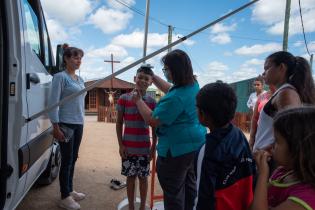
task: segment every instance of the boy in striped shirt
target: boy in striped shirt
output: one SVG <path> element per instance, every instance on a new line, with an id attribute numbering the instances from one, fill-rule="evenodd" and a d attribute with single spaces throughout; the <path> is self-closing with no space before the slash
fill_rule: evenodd
<path id="1" fill-rule="evenodd" d="M 156 148 L 156 136 L 154 132 L 155 128 L 152 128 L 152 146 L 150 140 L 150 136 L 149 125 L 146 124 L 132 99 L 133 92 L 121 95 L 117 103 L 117 109 L 118 113 L 117 117 L 116 130 L 119 146 L 119 152 L 122 159 L 122 169 L 121 174 L 127 177 L 127 194 L 129 206 L 129 210 L 134 210 L 135 179 L 138 177 L 140 185 L 140 193 L 141 203 L 140 210 L 144 210 L 148 186 L 148 182 L 147 178 L 150 173 L 150 161 L 152 158 Z M 154 99 L 146 93 L 147 88 L 152 84 L 153 72 L 150 66 L 141 66 L 137 71 L 134 81 L 136 85 L 137 92 L 140 93 L 146 104 L 153 110 L 156 104 L 155 99 Z M 124 132 L 123 129 L 123 124 L 124 126 Z"/>

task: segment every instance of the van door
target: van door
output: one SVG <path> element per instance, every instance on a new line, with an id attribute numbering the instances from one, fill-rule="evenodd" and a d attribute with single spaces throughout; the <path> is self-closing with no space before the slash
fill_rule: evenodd
<path id="1" fill-rule="evenodd" d="M 8 117 L 7 113 L 8 107 L 8 73 L 4 70 L 9 68 L 7 68 L 7 62 L 5 62 L 9 59 L 5 57 L 4 51 L 8 49 L 6 43 L 7 45 L 7 40 L 5 40 L 5 35 L 6 37 L 5 30 L 6 23 L 5 14 L 5 1 L 1 1 L 0 4 L 0 208 L 1 210 L 4 206 L 6 198 L 6 184 L 8 172 L 9 168 L 7 165 L 7 125 Z"/>
<path id="2" fill-rule="evenodd" d="M 52 54 L 46 24 L 40 4 L 39 0 L 22 0 L 23 20 L 24 34 L 25 43 L 24 47 L 26 80 L 26 93 L 28 116 L 29 117 L 45 109 L 49 105 L 47 104 L 50 91 L 52 77 L 48 70 L 52 65 Z M 21 154 L 24 155 L 29 156 L 29 161 L 25 189 L 28 190 L 47 165 L 51 152 L 53 140 L 51 133 L 52 129 L 50 121 L 47 114 L 43 114 L 42 116 L 28 122 L 28 128 L 27 147 L 19 149 L 22 150 Z"/>

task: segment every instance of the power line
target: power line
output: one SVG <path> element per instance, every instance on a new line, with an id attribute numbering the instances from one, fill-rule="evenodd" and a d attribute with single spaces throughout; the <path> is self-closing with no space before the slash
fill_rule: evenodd
<path id="1" fill-rule="evenodd" d="M 193 63 L 197 63 L 196 64 L 201 71 L 203 71 L 203 67 L 202 69 L 201 65 L 199 65 L 199 63 L 197 61 L 197 59 L 196 61 L 192 55 L 191 53 L 190 55 L 191 59 L 195 62 Z M 185 49 L 188 53 L 189 51 L 186 47 L 184 43 L 182 45 Z M 180 37 L 178 36 L 179 39 L 183 37 Z M 175 33 L 175 29 L 173 29 L 174 31 Z"/>
<path id="2" fill-rule="evenodd" d="M 229 34 L 230 37 L 238 39 L 253 40 L 258 41 L 273 42 L 279 42 L 279 43 L 283 41 L 277 40 L 265 39 L 259 38 L 255 38 L 243 36 L 235 35 L 231 35 Z M 190 32 L 195 30 L 191 29 L 190 29 L 178 27 L 173 27 L 176 28 L 180 30 L 186 31 Z M 209 32 L 202 32 L 199 34 L 211 35 L 211 33 Z"/>
<path id="3" fill-rule="evenodd" d="M 302 13 L 300 0 L 298 0 L 299 4 L 299 10 L 301 22 L 303 33 L 304 41 L 308 55 L 311 56 L 310 52 L 309 51 L 306 39 L 306 37 L 305 33 L 303 20 Z"/>
<path id="4" fill-rule="evenodd" d="M 249 37 L 234 35 L 230 35 L 230 37 L 238 39 L 249 40 L 261 41 L 268 42 L 283 42 L 279 40 L 273 40 L 257 38 L 253 38 Z M 114 0 L 117 2 L 126 7 L 132 11 L 142 16 L 145 16 L 145 13 L 139 9 L 135 7 L 133 7 L 127 4 L 127 3 L 120 0 Z M 153 17 L 149 16 L 149 20 L 150 19 L 154 21 L 159 24 L 163 25 L 163 26 L 167 27 L 173 24 L 168 24 L 161 21 Z M 190 29 L 179 27 L 174 26 L 173 28 L 176 28 L 183 31 L 186 31 L 191 32 L 195 30 L 191 29 Z M 201 34 L 211 35 L 210 34 L 210 33 L 205 32 L 201 32 Z"/>
<path id="5" fill-rule="evenodd" d="M 120 0 L 115 0 L 115 1 L 128 8 L 134 12 L 135 12 L 140 15 L 145 16 L 145 13 L 139 9 L 138 9 L 127 4 L 127 3 Z M 153 17 L 149 16 L 149 20 L 150 19 L 164 26 L 168 27 L 170 25 L 165 23 L 164 23 L 161 21 Z"/>

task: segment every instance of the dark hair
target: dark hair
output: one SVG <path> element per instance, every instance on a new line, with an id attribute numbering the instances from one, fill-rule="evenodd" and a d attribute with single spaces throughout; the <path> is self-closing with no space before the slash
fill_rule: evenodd
<path id="1" fill-rule="evenodd" d="M 235 112 L 237 104 L 237 98 L 233 89 L 228 84 L 221 82 L 211 83 L 206 85 L 202 88 L 201 88 L 196 97 L 197 106 L 199 110 L 205 113 L 206 117 L 210 117 L 209 118 L 215 127 L 221 127 L 230 122 L 234 117 Z"/>
<path id="2" fill-rule="evenodd" d="M 286 81 L 295 87 L 303 103 L 311 104 L 315 104 L 315 91 L 314 82 L 312 77 L 312 73 L 308 62 L 304 57 L 295 56 L 288 52 L 283 51 L 279 51 L 270 55 L 266 58 L 270 60 L 270 61 L 278 66 L 282 63 L 287 66 L 286 77 Z"/>
<path id="3" fill-rule="evenodd" d="M 253 80 L 256 81 L 261 82 L 262 85 L 264 85 L 264 80 L 262 76 L 260 75 Z"/>
<path id="4" fill-rule="evenodd" d="M 141 67 L 137 69 L 137 73 L 140 73 L 141 72 L 148 75 L 153 76 L 154 74 L 152 70 L 152 67 L 142 66 Z"/>
<path id="5" fill-rule="evenodd" d="M 192 66 L 191 61 L 189 57 L 184 51 L 177 49 L 170 52 L 163 57 L 162 56 L 161 62 L 168 67 L 169 70 L 171 74 L 174 85 L 181 86 L 189 85 L 193 84 L 196 80 L 194 75 Z"/>
<path id="6" fill-rule="evenodd" d="M 73 56 L 76 56 L 81 55 L 82 58 L 84 55 L 84 54 L 83 50 L 80 49 L 75 47 L 71 47 L 67 44 L 65 44 L 67 43 L 63 44 L 62 49 L 63 47 L 63 62 L 64 68 L 66 64 L 65 61 L 65 57 L 70 58 Z"/>
<path id="7" fill-rule="evenodd" d="M 293 108 L 278 112 L 274 119 L 274 123 L 273 124 L 275 131 L 279 133 L 286 140 L 291 157 L 293 161 L 293 168 L 296 174 L 297 178 L 301 181 L 313 185 L 315 188 L 315 160 L 314 156 L 315 152 L 315 106 L 305 106 L 303 107 Z"/>

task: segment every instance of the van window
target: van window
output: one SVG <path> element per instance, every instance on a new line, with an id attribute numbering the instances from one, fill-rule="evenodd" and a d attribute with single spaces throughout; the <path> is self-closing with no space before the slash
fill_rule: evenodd
<path id="1" fill-rule="evenodd" d="M 42 32 L 43 30 L 44 48 L 44 64 L 46 67 L 50 67 L 52 64 L 52 62 L 50 52 L 49 38 L 46 25 L 45 21 L 43 20 L 43 28 Z"/>
<path id="2" fill-rule="evenodd" d="M 23 2 L 24 7 L 27 31 L 27 35 L 28 41 L 33 51 L 40 57 L 40 40 L 39 23 L 38 19 L 34 11 L 31 6 L 28 2 L 29 1 L 25 0 Z"/>

